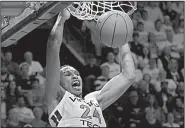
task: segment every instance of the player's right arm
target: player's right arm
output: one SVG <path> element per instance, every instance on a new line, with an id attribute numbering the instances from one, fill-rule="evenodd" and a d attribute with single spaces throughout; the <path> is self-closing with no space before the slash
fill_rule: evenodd
<path id="1" fill-rule="evenodd" d="M 60 96 L 62 99 L 66 91 L 61 87 L 60 86 L 60 61 L 59 57 L 60 49 L 62 43 L 63 37 L 63 31 L 65 20 L 67 20 L 70 16 L 69 12 L 65 9 L 64 9 L 63 13 L 63 17 L 61 13 L 59 14 L 56 22 L 52 29 L 48 39 L 47 45 L 46 56 L 46 90 L 45 94 L 47 110 L 48 110 L 48 114 L 49 114 L 54 110 L 58 103 L 56 100 L 57 99 L 57 95 L 60 94 Z"/>

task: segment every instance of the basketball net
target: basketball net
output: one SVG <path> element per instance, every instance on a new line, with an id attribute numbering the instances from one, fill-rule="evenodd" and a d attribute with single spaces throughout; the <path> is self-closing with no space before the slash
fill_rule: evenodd
<path id="1" fill-rule="evenodd" d="M 106 1 L 108 2 L 102 1 L 94 1 L 92 2 L 74 2 L 70 5 L 67 7 L 71 14 L 81 20 L 93 20 L 93 18 L 96 22 L 102 14 L 106 12 L 116 10 L 124 12 L 130 15 L 137 9 L 137 2 L 131 1 L 116 1 L 112 2 Z"/>

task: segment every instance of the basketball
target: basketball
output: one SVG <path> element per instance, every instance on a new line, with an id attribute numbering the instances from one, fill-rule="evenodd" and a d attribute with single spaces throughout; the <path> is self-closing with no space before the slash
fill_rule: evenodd
<path id="1" fill-rule="evenodd" d="M 101 43 L 108 47 L 116 48 L 120 47 L 126 43 L 132 38 L 133 30 L 133 24 L 131 19 L 128 14 L 120 11 L 110 11 L 101 15 L 97 22 L 97 30 L 98 38 L 100 39 Z"/>

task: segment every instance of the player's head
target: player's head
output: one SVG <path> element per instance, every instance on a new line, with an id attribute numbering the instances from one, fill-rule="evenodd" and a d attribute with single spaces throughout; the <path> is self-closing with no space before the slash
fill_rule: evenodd
<path id="1" fill-rule="evenodd" d="M 60 72 L 60 85 L 67 91 L 77 96 L 81 96 L 82 94 L 82 79 L 78 71 L 73 67 L 68 65 L 65 65 L 61 67 Z"/>

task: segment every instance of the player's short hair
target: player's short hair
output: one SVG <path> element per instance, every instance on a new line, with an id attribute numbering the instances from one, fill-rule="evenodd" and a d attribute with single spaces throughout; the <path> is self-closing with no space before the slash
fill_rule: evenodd
<path id="1" fill-rule="evenodd" d="M 67 67 L 71 67 L 75 69 L 75 68 L 69 65 L 64 65 L 60 67 L 60 72 L 64 70 L 63 69 Z"/>

